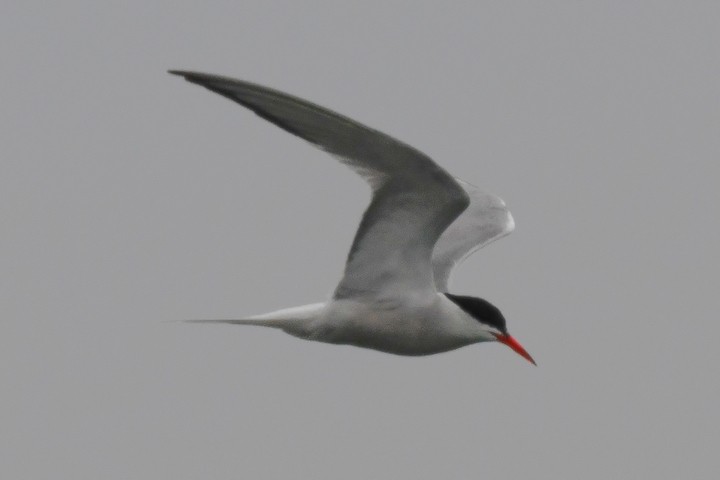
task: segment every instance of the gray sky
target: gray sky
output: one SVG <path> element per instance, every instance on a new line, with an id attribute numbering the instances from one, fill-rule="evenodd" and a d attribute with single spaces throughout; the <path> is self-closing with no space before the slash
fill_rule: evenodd
<path id="1" fill-rule="evenodd" d="M 538 479 L 707 478 L 719 469 L 718 290 L 720 107 L 720 8 L 716 2 L 454 2 L 289 2 L 148 2 L 6 2 L 0 10 L 0 132 L 0 213 L 4 227 L 0 240 L 0 478 L 79 478 Z M 455 275 L 454 291 L 485 297 L 503 309 L 511 331 L 539 362 L 536 369 L 502 345 L 481 345 L 427 358 L 404 358 L 359 349 L 306 342 L 263 328 L 184 325 L 162 321 L 182 318 L 233 317 L 322 300 L 333 290 L 369 191 L 360 179 L 328 157 L 227 100 L 165 73 L 167 68 L 185 68 L 240 77 L 297 94 L 387 132 L 423 150 L 452 173 L 504 197 L 516 218 L 516 232 L 470 258 Z"/>

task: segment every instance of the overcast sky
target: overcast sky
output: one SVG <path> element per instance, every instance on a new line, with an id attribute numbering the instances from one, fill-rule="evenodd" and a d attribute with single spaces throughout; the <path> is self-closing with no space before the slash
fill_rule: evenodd
<path id="1" fill-rule="evenodd" d="M 0 477 L 11 479 L 476 479 L 653 479 L 709 478 L 719 470 L 718 286 L 720 122 L 720 7 L 713 1 L 514 2 L 148 1 L 75 2 L 6 2 L 0 9 L 0 346 Z M 305 342 L 279 332 L 252 327 L 184 325 L 166 320 L 239 316 L 323 300 L 333 290 L 369 193 L 363 182 L 331 158 L 227 100 L 164 72 L 174 67 L 239 77 L 296 94 L 387 132 L 423 150 L 453 174 L 503 197 L 515 215 L 517 231 L 470 258 L 454 276 L 454 292 L 485 297 L 503 309 L 510 330 L 539 362 L 537 369 L 502 345 L 482 344 L 426 358 L 405 358 L 352 347 Z"/>

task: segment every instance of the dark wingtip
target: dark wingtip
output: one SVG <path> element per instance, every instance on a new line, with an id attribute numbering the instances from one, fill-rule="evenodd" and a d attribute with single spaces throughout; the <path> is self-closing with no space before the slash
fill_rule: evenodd
<path id="1" fill-rule="evenodd" d="M 183 77 L 187 82 L 198 84 L 207 87 L 209 83 L 214 82 L 224 82 L 231 81 L 232 79 L 215 75 L 204 73 L 191 71 L 179 70 L 168 70 L 167 72 L 173 75 L 177 75 Z"/>
<path id="2" fill-rule="evenodd" d="M 184 77 L 187 81 L 192 81 L 203 78 L 213 77 L 213 75 L 206 74 L 198 72 L 189 71 L 181 70 L 168 70 L 167 73 Z"/>
<path id="3" fill-rule="evenodd" d="M 215 76 L 198 72 L 179 70 L 168 70 L 168 74 L 177 75 L 183 77 L 187 81 L 191 83 L 211 88 L 207 85 L 213 80 L 218 80 L 221 78 Z"/>
<path id="4" fill-rule="evenodd" d="M 190 81 L 192 78 L 197 76 L 198 74 L 194 72 L 181 70 L 168 70 L 167 73 L 184 77 L 186 80 Z"/>

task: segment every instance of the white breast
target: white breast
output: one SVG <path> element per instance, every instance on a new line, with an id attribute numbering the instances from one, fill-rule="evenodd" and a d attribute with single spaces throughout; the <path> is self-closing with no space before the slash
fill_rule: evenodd
<path id="1" fill-rule="evenodd" d="M 352 300 L 337 300 L 328 304 L 322 317 L 317 319 L 308 339 L 329 343 L 346 344 L 402 355 L 427 355 L 450 350 L 489 339 L 480 327 L 479 323 L 456 306 L 443 295 L 438 294 L 426 300 L 411 299 L 384 303 Z"/>

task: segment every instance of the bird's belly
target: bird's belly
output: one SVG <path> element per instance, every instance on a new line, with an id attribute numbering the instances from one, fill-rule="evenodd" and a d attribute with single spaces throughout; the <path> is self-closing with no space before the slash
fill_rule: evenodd
<path id="1" fill-rule="evenodd" d="M 328 311 L 328 315 L 318 327 L 312 336 L 313 340 L 338 344 L 348 344 L 400 355 L 428 355 L 456 349 L 474 342 L 454 331 L 443 317 L 431 309 L 424 309 L 420 312 L 409 309 L 398 308 L 385 310 L 375 310 L 367 308 L 345 308 L 333 315 L 332 309 Z"/>

